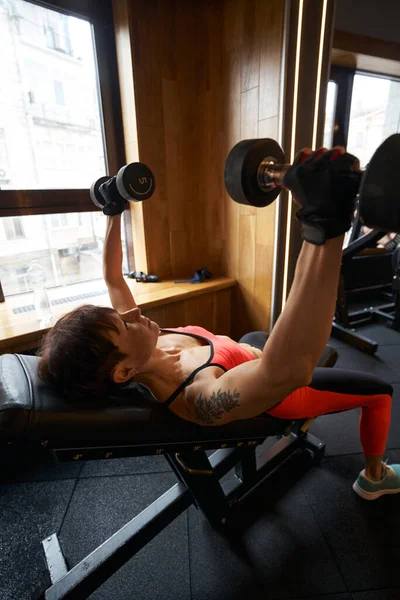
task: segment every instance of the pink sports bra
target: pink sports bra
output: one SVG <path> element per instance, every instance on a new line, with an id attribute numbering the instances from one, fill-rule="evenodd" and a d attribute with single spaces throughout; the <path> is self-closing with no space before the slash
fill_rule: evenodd
<path id="1" fill-rule="evenodd" d="M 254 359 L 254 356 L 235 342 L 223 336 L 215 335 L 203 328 L 198 326 L 188 326 L 170 329 L 161 329 L 161 333 L 176 333 L 207 341 L 210 347 L 210 355 L 206 363 L 195 369 L 168 399 L 163 405 L 169 406 L 190 382 L 191 383 L 198 372 L 210 366 L 215 366 L 227 371 L 243 363 Z"/>

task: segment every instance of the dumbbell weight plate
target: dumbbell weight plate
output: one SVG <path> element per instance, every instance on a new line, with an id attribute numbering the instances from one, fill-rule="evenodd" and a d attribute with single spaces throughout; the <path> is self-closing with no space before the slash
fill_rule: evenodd
<path id="1" fill-rule="evenodd" d="M 387 232 L 400 232 L 400 134 L 394 134 L 381 144 L 374 154 L 362 178 L 359 191 L 360 197 L 360 215 L 364 224 L 371 228 Z"/>
<path id="2" fill-rule="evenodd" d="M 107 176 L 103 176 L 93 183 L 90 189 L 90 197 L 93 203 L 99 208 L 103 208 L 105 203 L 103 196 L 100 194 L 99 189 L 101 185 L 110 179 L 111 178 Z"/>
<path id="3" fill-rule="evenodd" d="M 274 201 L 281 191 L 281 187 L 275 187 L 267 191 L 262 190 L 258 181 L 258 170 L 259 166 L 266 158 L 274 160 L 276 163 L 285 164 L 285 155 L 279 145 L 272 139 L 267 138 L 263 139 L 243 140 L 233 147 L 227 158 L 224 175 L 226 190 L 233 200 L 239 203 L 259 207 L 266 207 Z"/>
<path id="4" fill-rule="evenodd" d="M 139 202 L 145 200 L 154 194 L 155 186 L 155 181 L 153 173 L 145 164 L 138 162 L 127 165 L 121 168 L 118 173 L 116 179 L 116 183 L 119 194 L 127 201 L 135 201 Z"/>

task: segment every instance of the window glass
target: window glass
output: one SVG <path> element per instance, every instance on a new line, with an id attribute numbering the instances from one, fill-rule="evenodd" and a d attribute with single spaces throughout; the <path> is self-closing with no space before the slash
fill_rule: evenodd
<path id="1" fill-rule="evenodd" d="M 356 74 L 354 78 L 347 149 L 360 159 L 361 168 L 365 168 L 378 146 L 389 136 L 400 131 L 400 82 L 384 78 Z"/>
<path id="2" fill-rule="evenodd" d="M 107 220 L 101 212 L 88 212 L 10 217 L 0 218 L 0 278 L 5 296 L 30 291 L 30 284 L 27 272 L 32 265 L 39 265 L 44 269 L 45 287 L 59 286 L 70 283 L 102 278 L 102 254 Z M 124 255 L 123 264 L 124 273 L 128 270 L 125 250 L 124 223 L 122 229 Z"/>
<path id="3" fill-rule="evenodd" d="M 0 39 L 1 55 L 8 58 L 0 61 L 0 189 L 52 189 L 89 188 L 96 179 L 106 174 L 104 147 L 91 24 L 81 19 L 68 16 L 23 0 L 15 0 L 6 3 L 7 9 L 0 10 Z"/>
<path id="4" fill-rule="evenodd" d="M 325 114 L 324 139 L 323 146 L 327 148 L 331 148 L 333 144 L 333 138 L 335 119 L 336 106 L 337 94 L 337 84 L 333 81 L 329 81 L 327 89 L 327 96 Z"/>

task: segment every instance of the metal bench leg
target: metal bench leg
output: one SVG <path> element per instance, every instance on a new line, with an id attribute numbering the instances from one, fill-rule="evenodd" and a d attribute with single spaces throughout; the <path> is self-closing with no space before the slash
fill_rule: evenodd
<path id="1" fill-rule="evenodd" d="M 205 451 L 200 451 L 172 454 L 165 455 L 177 475 L 185 484 L 193 497 L 195 505 L 202 511 L 212 526 L 216 528 L 226 525 L 230 507 L 229 503 L 218 479 L 210 463 Z"/>
<path id="2" fill-rule="evenodd" d="M 240 453 L 240 461 L 235 467 L 235 473 L 238 478 L 244 483 L 248 483 L 255 478 L 257 474 L 256 453 L 255 455 L 256 447 L 243 447 L 239 449 Z"/>

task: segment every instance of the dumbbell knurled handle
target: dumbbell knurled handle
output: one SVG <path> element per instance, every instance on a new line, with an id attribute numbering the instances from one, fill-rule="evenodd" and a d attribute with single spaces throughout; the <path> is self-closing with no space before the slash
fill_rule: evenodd
<path id="1" fill-rule="evenodd" d="M 259 185 L 262 190 L 267 191 L 271 190 L 271 188 L 278 186 L 283 186 L 283 179 L 287 171 L 291 165 L 278 163 L 271 157 L 266 157 L 259 166 L 258 171 L 258 181 Z"/>
<path id="2" fill-rule="evenodd" d="M 267 191 L 274 187 L 279 186 L 284 187 L 283 182 L 284 177 L 288 170 L 293 165 L 289 164 L 283 164 L 275 162 L 274 159 L 268 158 L 264 159 L 260 165 L 258 171 L 258 179 L 260 188 Z M 359 170 L 360 176 L 362 176 L 364 172 L 363 170 Z"/>

